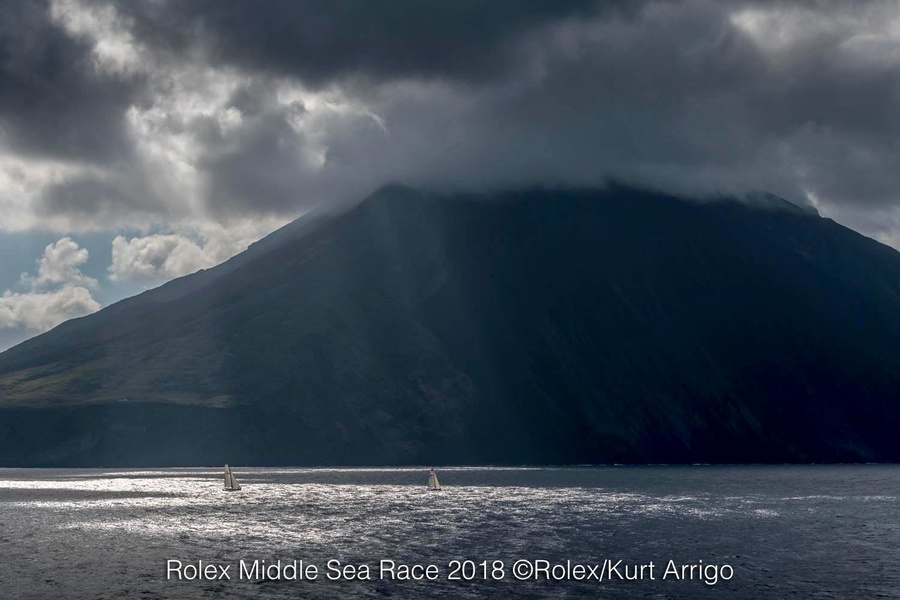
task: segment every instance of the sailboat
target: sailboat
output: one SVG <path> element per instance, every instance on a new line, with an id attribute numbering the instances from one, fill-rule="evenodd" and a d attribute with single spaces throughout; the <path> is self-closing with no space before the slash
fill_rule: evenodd
<path id="1" fill-rule="evenodd" d="M 434 469 L 432 468 L 430 471 L 428 479 L 428 489 L 432 491 L 441 491 L 442 488 Z"/>
<path id="2" fill-rule="evenodd" d="M 227 491 L 238 491 L 242 489 L 240 485 L 235 478 L 228 464 L 225 464 L 224 469 L 224 489 Z"/>

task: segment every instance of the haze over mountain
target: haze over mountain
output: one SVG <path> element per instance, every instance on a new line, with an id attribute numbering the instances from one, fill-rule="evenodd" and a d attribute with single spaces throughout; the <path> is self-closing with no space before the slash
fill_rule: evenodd
<path id="1" fill-rule="evenodd" d="M 83 318 L 75 319 L 0 355 L 0 465 L 318 464 L 879 461 L 900 459 L 898 388 L 900 381 L 900 253 L 773 196 L 753 205 L 731 201 L 698 203 L 614 186 L 606 191 L 523 191 L 484 196 L 428 194 L 392 185 L 344 213 L 303 217 L 222 265 L 177 280 Z"/>

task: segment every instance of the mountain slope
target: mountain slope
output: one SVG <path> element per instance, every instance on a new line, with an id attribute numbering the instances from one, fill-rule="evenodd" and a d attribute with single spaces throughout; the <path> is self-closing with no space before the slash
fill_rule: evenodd
<path id="1" fill-rule="evenodd" d="M 224 265 L 173 282 L 56 329 L 0 354 L 0 464 L 105 464 L 520 462 L 705 462 L 892 460 L 900 459 L 898 389 L 900 368 L 900 254 L 811 213 L 724 202 L 700 204 L 623 189 L 600 192 L 521 192 L 488 198 L 431 196 L 392 186 L 341 215 L 294 224 Z"/>

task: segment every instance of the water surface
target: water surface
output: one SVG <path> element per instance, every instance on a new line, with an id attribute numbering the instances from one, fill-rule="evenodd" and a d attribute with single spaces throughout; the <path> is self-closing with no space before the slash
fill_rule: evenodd
<path id="1" fill-rule="evenodd" d="M 233 493 L 223 492 L 221 469 L 100 470 L 0 469 L 0 581 L 3 598 L 425 598 L 780 598 L 900 598 L 900 466 L 874 466 L 503 468 L 441 468 L 438 472 L 445 491 L 428 492 L 426 468 L 363 469 L 233 468 L 244 490 Z M 601 565 L 607 559 L 629 565 L 655 563 L 655 581 L 520 581 L 510 573 L 516 560 L 540 560 Z M 297 561 L 318 566 L 318 577 L 311 581 L 257 581 L 236 579 L 240 560 Z M 230 566 L 231 581 L 177 581 L 165 579 L 168 559 Z M 730 565 L 733 578 L 710 585 L 701 580 L 660 580 L 668 561 L 678 564 Z M 379 579 L 377 565 L 384 558 L 400 563 L 439 566 L 441 576 L 434 582 L 402 582 Z M 449 581 L 451 560 L 489 561 L 489 575 L 504 575 L 499 581 L 477 575 L 473 581 Z M 372 567 L 371 580 L 326 580 L 327 560 Z M 503 570 L 493 571 L 494 561 L 503 561 Z"/>

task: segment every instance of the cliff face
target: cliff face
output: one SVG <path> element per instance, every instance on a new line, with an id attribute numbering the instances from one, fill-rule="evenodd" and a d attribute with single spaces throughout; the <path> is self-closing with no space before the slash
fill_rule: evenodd
<path id="1" fill-rule="evenodd" d="M 728 202 L 698 204 L 634 191 L 509 193 L 490 198 L 429 196 L 401 188 L 387 188 L 342 215 L 296 222 L 223 265 L 176 281 L 59 327 L 0 355 L 0 465 L 294 464 L 835 461 L 900 460 L 900 253 L 808 212 Z"/>

